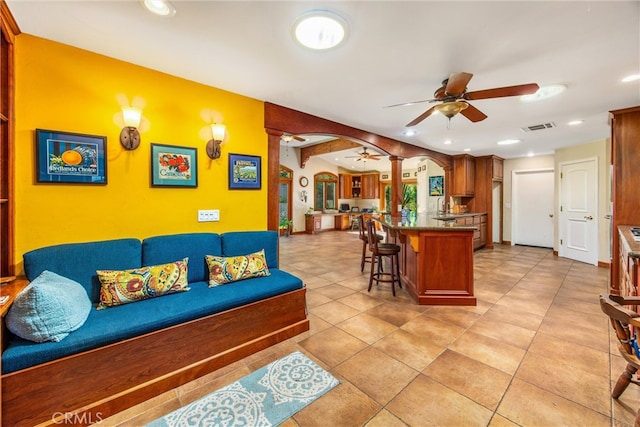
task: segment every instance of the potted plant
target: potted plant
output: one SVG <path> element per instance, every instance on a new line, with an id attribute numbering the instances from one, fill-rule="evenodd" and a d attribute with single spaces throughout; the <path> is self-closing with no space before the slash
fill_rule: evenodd
<path id="1" fill-rule="evenodd" d="M 280 235 L 283 235 L 288 238 L 292 230 L 293 222 L 292 220 L 285 218 L 281 218 L 279 224 Z"/>

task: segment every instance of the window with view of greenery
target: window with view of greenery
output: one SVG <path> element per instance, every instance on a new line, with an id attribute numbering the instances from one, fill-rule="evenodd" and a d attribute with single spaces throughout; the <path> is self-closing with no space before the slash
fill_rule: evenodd
<path id="1" fill-rule="evenodd" d="M 412 211 L 416 212 L 417 208 L 417 184 L 403 184 L 402 208 Z M 385 188 L 385 208 L 387 212 L 391 212 L 391 186 L 387 185 Z"/>
<path id="2" fill-rule="evenodd" d="M 315 191 L 314 206 L 314 210 L 336 209 L 337 203 L 337 187 L 338 179 L 337 175 L 327 172 L 323 172 L 314 175 L 314 185 Z"/>

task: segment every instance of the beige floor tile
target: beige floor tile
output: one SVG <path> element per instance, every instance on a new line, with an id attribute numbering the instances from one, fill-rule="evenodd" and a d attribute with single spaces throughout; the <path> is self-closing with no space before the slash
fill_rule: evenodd
<path id="1" fill-rule="evenodd" d="M 413 334 L 431 339 L 436 345 L 445 346 L 452 342 L 465 331 L 465 329 L 452 323 L 440 321 L 431 317 L 426 313 L 413 319 L 402 326 L 402 329 Z"/>
<path id="2" fill-rule="evenodd" d="M 435 344 L 432 340 L 427 337 L 416 335 L 401 329 L 398 329 L 375 343 L 374 347 L 415 369 L 419 371 L 423 369 L 430 363 L 442 352 L 445 347 Z"/>
<path id="3" fill-rule="evenodd" d="M 446 350 L 421 372 L 427 376 L 482 405 L 488 409 L 495 410 L 506 390 L 511 380 L 511 376 L 501 371 L 451 350 Z"/>
<path id="4" fill-rule="evenodd" d="M 309 308 L 310 313 L 334 325 L 354 316 L 360 313 L 360 311 L 349 306 L 336 301 L 333 301 L 317 307 Z"/>
<path id="5" fill-rule="evenodd" d="M 544 316 L 526 312 L 506 306 L 501 306 L 495 305 L 482 316 L 483 319 L 497 321 L 522 327 L 533 331 L 537 331 L 544 318 Z"/>
<path id="6" fill-rule="evenodd" d="M 383 409 L 374 416 L 365 426 L 368 427 L 407 427 L 407 425 L 398 418 L 385 409 Z"/>
<path id="7" fill-rule="evenodd" d="M 518 427 L 518 424 L 514 423 L 502 416 L 498 414 L 494 414 L 488 427 Z"/>
<path id="8" fill-rule="evenodd" d="M 611 423 L 610 418 L 576 403 L 523 381 L 514 379 L 497 410 L 498 414 L 516 424 L 523 426 L 573 426 L 610 427 Z"/>
<path id="9" fill-rule="evenodd" d="M 311 289 L 306 292 L 306 299 L 307 307 L 310 308 L 317 307 L 327 303 L 333 301 L 332 299 L 318 292 L 319 290 Z"/>
<path id="10" fill-rule="evenodd" d="M 498 340 L 471 332 L 466 332 L 452 344 L 449 348 L 476 360 L 486 364 L 509 374 L 514 374 L 526 352 L 522 349 L 502 342 Z"/>
<path id="11" fill-rule="evenodd" d="M 544 333 L 538 333 L 532 342 L 529 348 L 529 353 L 534 353 L 548 359 L 552 359 L 566 363 L 568 362 L 574 367 L 590 373 L 602 376 L 609 376 L 609 356 L 608 352 L 599 351 L 588 347 L 558 339 Z"/>
<path id="12" fill-rule="evenodd" d="M 308 352 L 323 362 L 329 367 L 333 367 L 343 362 L 368 346 L 366 343 L 358 339 L 336 327 L 332 327 L 316 334 L 304 340 L 299 342 L 300 346 L 305 349 L 305 353 Z"/>
<path id="13" fill-rule="evenodd" d="M 496 339 L 500 341 L 526 350 L 529 346 L 535 335 L 535 331 L 511 324 L 483 317 L 475 322 L 469 329 L 469 331 L 492 338 Z"/>
<path id="14" fill-rule="evenodd" d="M 567 399 L 590 408 L 605 415 L 610 416 L 611 400 L 609 390 L 609 377 L 597 375 L 577 368 L 567 363 L 544 357 L 534 353 L 528 353 L 524 359 L 515 377 L 543 389 Z"/>
<path id="15" fill-rule="evenodd" d="M 351 294 L 355 292 L 353 289 L 342 286 L 338 284 L 334 284 L 325 286 L 314 291 L 329 298 L 333 300 L 336 300 Z"/>
<path id="16" fill-rule="evenodd" d="M 481 314 L 473 313 L 456 306 L 429 306 L 424 312 L 424 316 L 454 325 L 458 326 L 463 329 L 465 329 L 472 325 L 477 319 L 481 317 Z"/>
<path id="17" fill-rule="evenodd" d="M 396 303 L 386 302 L 368 310 L 368 314 L 369 314 L 385 321 L 399 327 L 403 325 L 421 314 L 422 310 L 417 307 L 408 306 Z"/>
<path id="18" fill-rule="evenodd" d="M 370 315 L 366 313 L 362 313 L 336 325 L 336 326 L 368 344 L 372 344 L 396 330 L 397 327 L 378 318 Z"/>
<path id="19" fill-rule="evenodd" d="M 339 299 L 338 301 L 346 305 L 356 309 L 362 312 L 369 310 L 382 304 L 384 304 L 384 302 L 378 299 L 362 293 L 358 292 Z"/>
<path id="20" fill-rule="evenodd" d="M 363 425 L 375 415 L 380 410 L 380 405 L 370 398 L 364 393 L 347 381 L 341 379 L 342 383 L 317 400 L 312 403 L 293 416 L 293 418 L 299 426 L 311 427 L 342 426 L 358 426 Z"/>
<path id="21" fill-rule="evenodd" d="M 332 370 L 347 379 L 351 383 L 370 397 L 382 405 L 384 405 L 403 389 L 418 375 L 417 371 L 376 349 L 370 347 L 357 354 Z"/>
<path id="22" fill-rule="evenodd" d="M 466 426 L 487 425 L 492 417 L 493 412 L 462 395 L 443 385 L 423 375 L 419 375 L 396 397 L 385 408 L 405 423 L 412 426 Z"/>

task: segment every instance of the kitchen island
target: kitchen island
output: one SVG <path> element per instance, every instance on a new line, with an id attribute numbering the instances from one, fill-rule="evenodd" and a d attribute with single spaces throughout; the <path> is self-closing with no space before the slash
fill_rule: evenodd
<path id="1" fill-rule="evenodd" d="M 475 225 L 462 225 L 454 222 L 438 220 L 429 214 L 420 214 L 414 219 L 404 220 L 399 216 L 382 215 L 378 218 L 374 218 L 388 234 L 391 242 L 395 239 L 397 244 L 401 246 L 400 259 L 400 272 L 402 284 L 419 305 L 453 305 L 476 306 L 476 299 L 473 292 L 473 249 L 474 233 L 479 228 Z"/>

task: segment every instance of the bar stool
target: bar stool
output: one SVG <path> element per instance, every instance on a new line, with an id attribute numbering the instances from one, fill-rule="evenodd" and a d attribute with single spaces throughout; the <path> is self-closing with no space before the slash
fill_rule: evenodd
<path id="1" fill-rule="evenodd" d="M 371 252 L 371 269 L 368 290 L 369 293 L 375 280 L 377 286 L 380 282 L 391 283 L 392 295 L 396 297 L 395 288 L 396 281 L 401 289 L 402 287 L 399 269 L 399 258 L 400 246 L 394 244 L 384 243 L 379 243 L 379 239 L 371 236 L 376 235 L 375 228 L 373 223 L 370 219 L 367 223 L 367 230 L 369 238 L 369 245 Z M 391 261 L 391 271 L 387 273 L 382 271 L 382 261 L 383 257 L 389 257 Z M 386 276 L 391 276 L 387 279 L 382 278 Z M 377 263 L 377 272 L 376 270 Z"/>
<path id="2" fill-rule="evenodd" d="M 367 247 L 369 244 L 369 239 L 368 234 L 365 228 L 364 215 L 359 215 L 356 220 L 357 220 L 359 227 L 359 237 L 362 243 L 361 272 L 363 272 L 364 268 L 365 262 L 371 262 L 371 256 L 367 254 Z M 378 235 L 374 230 L 374 235 L 377 241 L 383 240 L 383 236 Z"/>

